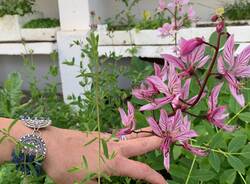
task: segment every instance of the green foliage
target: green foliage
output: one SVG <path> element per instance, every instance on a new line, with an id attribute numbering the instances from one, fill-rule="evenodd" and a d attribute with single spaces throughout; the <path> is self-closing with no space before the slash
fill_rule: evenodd
<path id="1" fill-rule="evenodd" d="M 22 96 L 21 88 L 22 84 L 22 80 L 20 74 L 18 73 L 13 73 L 8 75 L 8 78 L 4 83 L 3 89 L 0 89 L 0 116 L 10 117 L 14 117 L 16 113 L 16 111 L 20 108 Z"/>
<path id="2" fill-rule="evenodd" d="M 45 89 L 38 89 L 37 84 L 39 82 L 35 75 L 36 68 L 31 58 L 24 58 L 28 73 L 30 74 L 30 94 L 26 94 L 21 91 L 22 79 L 18 73 L 11 74 L 0 91 L 0 115 L 14 118 L 26 112 L 39 116 L 49 116 L 52 120 L 54 125 L 60 127 L 91 131 L 97 129 L 96 116 L 96 97 L 98 100 L 98 105 L 100 108 L 100 114 L 101 130 L 110 132 L 121 127 L 119 114 L 116 108 L 125 106 L 126 101 L 130 100 L 136 106 L 144 103 L 130 96 L 131 89 L 121 89 L 117 81 L 121 76 L 131 78 L 131 86 L 136 87 L 147 76 L 153 74 L 152 64 L 141 60 L 135 57 L 131 57 L 130 66 L 124 66 L 119 62 L 120 56 L 116 56 L 115 53 L 98 58 L 98 36 L 93 36 L 87 39 L 89 44 L 85 45 L 78 41 L 74 43 L 82 48 L 82 60 L 79 62 L 80 72 L 77 77 L 81 79 L 79 84 L 85 89 L 84 93 L 84 97 L 70 96 L 71 104 L 65 104 L 58 92 L 58 86 L 55 79 L 59 72 L 55 62 L 56 58 L 56 52 L 53 56 L 52 65 L 44 79 L 54 79 L 43 88 Z M 157 150 L 143 156 L 134 159 L 146 163 L 159 172 L 172 184 L 195 184 L 199 183 L 214 184 L 230 184 L 247 183 L 250 179 L 250 145 L 248 144 L 250 140 L 250 125 L 248 125 L 250 109 L 249 99 L 247 105 L 243 108 L 239 107 L 231 96 L 227 86 L 225 84 L 219 99 L 219 104 L 228 104 L 229 111 L 230 115 L 227 123 L 238 126 L 238 130 L 233 133 L 227 133 L 217 129 L 207 122 L 201 120 L 197 117 L 192 117 L 192 128 L 199 133 L 199 137 L 192 141 L 193 146 L 207 150 L 209 154 L 207 157 L 193 157 L 193 155 L 176 145 L 171 148 L 171 161 L 170 174 L 164 170 L 162 153 Z M 9 165 L 0 167 L 0 182 L 3 176 L 7 177 L 6 183 L 2 184 L 17 183 L 21 183 L 24 181 L 22 177 L 11 170 Z M 102 175 L 102 182 L 106 184 L 112 183 L 116 184 L 143 183 L 126 177 L 109 177 Z M 136 112 L 136 117 L 138 124 L 138 129 L 147 126 L 145 118 L 152 114 L 146 113 Z M 107 140 L 101 140 L 101 148 L 107 159 L 111 159 L 115 157 L 115 153 L 110 153 L 107 147 Z M 199 104 L 194 112 L 198 115 L 203 115 L 207 110 L 207 103 L 204 99 Z M 71 172 L 77 172 L 81 169 L 88 167 L 88 161 L 83 155 L 81 167 L 77 166 L 71 169 Z M 210 94 L 212 88 L 217 82 L 211 78 L 205 93 Z M 86 71 L 83 67 L 86 55 L 92 60 L 88 65 L 90 70 Z M 191 86 L 191 95 L 195 94 L 195 91 L 198 87 L 196 83 L 192 81 Z M 96 176 L 96 173 L 91 173 L 84 179 L 86 181 Z M 76 65 L 75 58 L 71 60 L 64 63 L 70 65 Z M 83 145 L 84 148 L 98 139 L 96 138 Z M 93 82 L 94 80 L 98 86 L 98 97 Z M 250 83 L 245 83 L 246 90 L 250 87 Z M 201 70 L 198 77 L 202 77 L 203 73 Z M 45 182 L 52 183 L 46 177 Z M 211 38 L 211 43 L 215 38 Z M 100 67 L 95 67 L 97 63 Z"/>
<path id="3" fill-rule="evenodd" d="M 152 13 L 149 11 L 144 10 L 142 17 L 138 20 L 136 18 L 133 12 L 133 10 L 134 6 L 138 4 L 141 0 L 119 0 L 124 4 L 125 8 L 125 9 L 120 12 L 112 18 L 108 18 L 105 22 L 107 24 L 108 28 L 109 31 L 122 30 L 129 30 L 134 28 L 139 31 L 139 30 L 152 29 L 156 29 L 163 26 L 163 24 L 172 22 L 170 17 L 165 18 L 167 17 L 166 16 L 165 12 L 154 12 Z M 184 27 L 190 27 L 191 25 L 190 21 L 188 21 L 185 19 L 184 23 L 183 21 Z"/>
<path id="4" fill-rule="evenodd" d="M 60 21 L 58 19 L 42 18 L 38 18 L 40 19 L 35 19 L 28 22 L 22 27 L 25 28 L 50 28 L 59 27 L 60 25 Z"/>
<path id="5" fill-rule="evenodd" d="M 234 0 L 236 1 L 232 4 L 230 4 L 226 5 L 225 10 L 225 17 L 226 17 L 230 20 L 246 20 L 250 19 L 250 2 L 247 0 Z"/>
<path id="6" fill-rule="evenodd" d="M 135 16 L 132 11 L 135 5 L 139 3 L 142 0 L 119 0 L 124 4 L 125 8 L 125 9 L 118 13 L 114 18 L 110 18 L 106 20 L 106 22 L 108 25 L 108 29 L 111 30 L 115 30 L 119 29 L 126 30 L 130 29 L 135 26 L 136 20 L 135 21 Z"/>
<path id="7" fill-rule="evenodd" d="M 23 16 L 28 13 L 33 13 L 32 7 L 35 1 L 36 0 L 2 0 L 0 3 L 0 17 L 4 16 L 5 15 L 18 15 Z"/>

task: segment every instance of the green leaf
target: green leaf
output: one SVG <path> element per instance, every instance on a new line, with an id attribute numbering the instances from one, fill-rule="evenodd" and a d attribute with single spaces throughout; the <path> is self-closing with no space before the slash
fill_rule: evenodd
<path id="1" fill-rule="evenodd" d="M 137 124 L 136 124 L 138 129 L 143 128 L 147 126 L 148 126 L 145 116 L 140 112 L 136 112 L 135 115 L 135 117 Z"/>
<path id="2" fill-rule="evenodd" d="M 171 165 L 170 170 L 171 177 L 172 176 L 174 176 L 178 178 L 182 178 L 182 179 L 187 177 L 189 171 L 188 168 L 181 165 Z"/>
<path id="3" fill-rule="evenodd" d="M 75 63 L 75 58 L 73 57 L 70 62 L 70 60 L 66 60 L 62 63 L 69 66 L 73 66 Z"/>
<path id="4" fill-rule="evenodd" d="M 107 159 L 109 159 L 109 156 L 107 142 L 103 139 L 101 139 L 102 146 L 104 154 Z"/>
<path id="5" fill-rule="evenodd" d="M 220 132 L 216 134 L 215 134 L 213 138 L 211 139 L 211 143 L 210 144 L 211 148 L 220 148 L 221 145 L 223 145 L 223 139 L 224 141 L 223 134 L 224 133 Z"/>
<path id="6" fill-rule="evenodd" d="M 250 182 L 250 170 L 249 168 L 246 174 L 246 182 L 249 184 Z"/>
<path id="7" fill-rule="evenodd" d="M 117 152 L 115 151 L 113 151 L 112 154 L 111 154 L 109 159 L 111 160 L 114 159 L 117 154 Z"/>
<path id="8" fill-rule="evenodd" d="M 210 165 L 214 168 L 217 173 L 221 170 L 220 169 L 221 162 L 220 158 L 216 153 L 212 152 L 208 155 L 210 156 L 208 157 Z"/>
<path id="9" fill-rule="evenodd" d="M 0 144 L 2 144 L 2 142 L 9 136 L 4 135 L 6 136 L 2 136 L 0 139 Z"/>
<path id="10" fill-rule="evenodd" d="M 216 176 L 216 173 L 208 169 L 198 169 L 200 170 L 195 170 L 192 172 L 191 179 L 199 180 L 200 181 L 205 182 L 203 181 L 208 181 L 212 179 Z"/>
<path id="11" fill-rule="evenodd" d="M 232 96 L 231 96 L 229 100 L 229 110 L 235 114 L 236 114 L 240 111 L 241 107 L 240 106 Z"/>
<path id="12" fill-rule="evenodd" d="M 173 149 L 173 156 L 174 160 L 177 160 L 181 154 L 182 152 L 182 148 L 179 146 L 174 146 Z"/>
<path id="13" fill-rule="evenodd" d="M 249 121 L 250 123 L 250 112 L 245 112 L 240 114 L 239 115 L 239 119 L 241 119 L 243 121 L 248 123 Z"/>
<path id="14" fill-rule="evenodd" d="M 94 138 L 86 143 L 85 142 L 84 147 L 88 146 L 89 145 L 95 141 L 96 139 L 97 141 L 97 137 Z"/>
<path id="15" fill-rule="evenodd" d="M 249 159 L 250 157 L 250 144 L 249 144 L 245 146 L 244 147 L 241 152 L 241 156 L 242 156 L 247 159 Z"/>
<path id="16" fill-rule="evenodd" d="M 97 175 L 96 173 L 88 173 L 82 181 L 81 183 L 85 183 L 84 184 L 95 178 Z"/>
<path id="17" fill-rule="evenodd" d="M 17 119 L 15 120 L 13 120 L 9 126 L 7 130 L 8 132 L 9 134 L 12 128 L 18 121 Z"/>
<path id="18" fill-rule="evenodd" d="M 79 167 L 73 167 L 69 169 L 66 171 L 70 173 L 75 173 L 80 172 L 81 168 Z"/>
<path id="19" fill-rule="evenodd" d="M 228 158 L 227 156 L 227 160 L 230 165 L 237 171 L 243 174 L 245 173 L 245 166 L 242 161 L 238 158 L 234 156 L 229 156 Z"/>
<path id="20" fill-rule="evenodd" d="M 230 142 L 228 146 L 228 151 L 231 152 L 236 152 L 242 148 L 243 148 L 247 140 L 247 136 L 245 135 L 241 135 L 243 136 L 237 136 L 233 138 Z"/>
<path id="21" fill-rule="evenodd" d="M 85 156 L 83 155 L 82 154 L 82 159 L 83 163 L 82 161 L 83 167 L 84 169 L 88 169 L 88 162 Z"/>
<path id="22" fill-rule="evenodd" d="M 235 180 L 236 176 L 236 171 L 233 169 L 227 169 L 229 170 L 225 170 L 220 177 L 220 183 L 223 184 L 233 184 Z"/>

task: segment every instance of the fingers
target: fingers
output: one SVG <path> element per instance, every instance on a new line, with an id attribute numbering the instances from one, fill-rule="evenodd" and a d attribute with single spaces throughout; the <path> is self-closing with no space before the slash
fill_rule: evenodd
<path id="1" fill-rule="evenodd" d="M 162 139 L 156 136 L 149 136 L 151 137 L 146 137 L 142 138 L 134 139 L 118 143 L 120 144 L 120 150 L 122 155 L 128 158 L 131 157 L 138 156 L 154 150 L 159 148 L 161 144 L 162 140 Z"/>
<path id="2" fill-rule="evenodd" d="M 143 137 L 147 137 L 152 136 L 152 132 L 151 134 L 152 129 L 149 127 L 147 127 L 142 129 L 136 130 L 138 133 L 133 133 L 129 135 L 126 136 L 127 139 L 134 139 Z"/>
<path id="3" fill-rule="evenodd" d="M 164 178 L 157 172 L 147 165 L 143 163 L 136 161 L 130 160 L 125 158 L 121 158 L 118 163 L 117 166 L 119 168 L 115 168 L 118 170 L 119 175 L 123 176 L 127 176 L 132 178 L 146 181 L 153 184 L 166 184 L 166 182 Z"/>

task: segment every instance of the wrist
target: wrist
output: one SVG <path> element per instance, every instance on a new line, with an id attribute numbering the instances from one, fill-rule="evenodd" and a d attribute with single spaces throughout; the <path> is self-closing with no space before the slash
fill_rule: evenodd
<path id="1" fill-rule="evenodd" d="M 22 136 L 33 131 L 26 127 L 25 127 L 21 121 L 17 121 L 15 125 L 11 128 L 10 133 L 10 135 L 13 139 L 6 138 L 0 145 L 0 151 L 1 155 L 0 159 L 0 163 L 8 161 L 12 160 L 11 159 L 11 154 L 14 148 L 15 148 L 15 144 L 14 140 L 16 140 L 16 141 Z M 0 130 L 7 129 L 10 127 L 11 123 L 15 120 L 11 119 L 5 118 L 0 118 Z M 3 132 L 0 132 L 0 138 L 4 136 Z"/>
<path id="2" fill-rule="evenodd" d="M 14 140 L 18 141 L 22 136 L 29 134 L 30 134 L 34 131 L 30 128 L 26 127 L 22 121 L 20 120 L 18 121 L 17 121 L 15 125 L 11 128 L 9 136 L 10 136 L 14 139 L 6 139 L 0 144 L 0 151 L 1 155 L 0 159 L 0 163 L 8 161 L 12 160 L 11 159 L 11 154 L 14 149 L 15 149 L 15 145 L 16 145 Z M 50 147 L 50 139 L 52 132 L 54 132 L 55 127 L 54 127 L 51 126 L 44 129 L 41 129 L 41 136 L 44 141 L 46 145 L 46 146 Z M 14 120 L 12 119 L 4 118 L 0 118 L 0 130 L 7 129 L 9 129 L 8 128 Z M 2 132 L 0 132 L 0 139 L 4 136 Z"/>

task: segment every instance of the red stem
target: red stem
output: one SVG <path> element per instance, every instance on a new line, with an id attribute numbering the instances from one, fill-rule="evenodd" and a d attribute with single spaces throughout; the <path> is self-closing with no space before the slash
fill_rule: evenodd
<path id="1" fill-rule="evenodd" d="M 212 61 L 209 68 L 203 83 L 200 90 L 198 95 L 197 97 L 191 106 L 192 107 L 196 105 L 199 101 L 203 93 L 209 78 L 210 77 L 214 66 L 218 55 L 220 46 L 221 35 L 222 34 L 218 33 L 218 37 L 217 44 L 214 56 L 213 57 Z"/>

